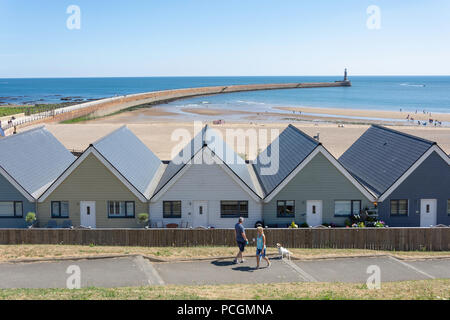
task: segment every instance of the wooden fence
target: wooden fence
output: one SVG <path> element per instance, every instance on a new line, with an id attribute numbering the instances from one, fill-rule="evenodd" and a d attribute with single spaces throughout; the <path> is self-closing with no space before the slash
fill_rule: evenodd
<path id="1" fill-rule="evenodd" d="M 233 229 L 214 229 L 208 230 L 186 229 L 105 229 L 90 230 L 80 229 L 0 229 L 0 244 L 59 244 L 88 245 L 92 244 L 110 246 L 159 246 L 163 247 L 172 246 L 176 247 L 209 246 L 235 246 L 235 234 Z M 417 250 L 428 250 L 439 251 L 450 250 L 450 228 L 388 228 L 338 229 L 269 229 L 265 230 L 268 246 L 273 247 L 279 243 L 288 248 L 349 248 L 410 251 Z M 256 229 L 247 229 L 247 235 L 250 240 L 256 237 Z"/>

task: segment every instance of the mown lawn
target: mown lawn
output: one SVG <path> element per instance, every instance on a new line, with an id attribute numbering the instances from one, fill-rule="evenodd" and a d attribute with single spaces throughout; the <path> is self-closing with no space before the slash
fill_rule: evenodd
<path id="1" fill-rule="evenodd" d="M 366 285 L 345 283 L 298 283 L 242 285 L 176 286 L 160 286 L 125 288 L 89 288 L 76 290 L 60 289 L 0 289 L 0 299 L 7 300 L 27 299 L 40 300 L 126 300 L 171 300 L 175 299 L 188 300 L 206 300 L 211 299 L 226 300 L 237 299 L 266 300 L 270 299 L 293 300 L 301 299 L 306 300 L 310 299 L 319 300 L 368 300 L 372 299 L 391 300 L 450 300 L 450 279 L 443 280 L 429 280 L 383 283 L 380 290 L 369 290 Z"/>
<path id="2" fill-rule="evenodd" d="M 98 246 L 62 245 L 0 245 L 0 261 L 8 261 L 22 259 L 62 258 L 69 257 L 89 257 L 103 255 L 116 255 L 139 254 L 167 260 L 193 259 L 196 258 L 210 258 L 234 256 L 237 252 L 237 248 L 233 247 L 130 247 L 108 246 Z M 381 255 L 390 254 L 402 258 L 450 257 L 450 252 L 446 251 L 441 252 L 415 251 L 382 251 L 358 249 L 289 249 L 296 258 L 305 259 L 324 258 Z M 249 246 L 246 252 L 247 256 L 254 256 L 254 248 Z M 277 254 L 277 248 L 268 248 L 268 254 Z"/>

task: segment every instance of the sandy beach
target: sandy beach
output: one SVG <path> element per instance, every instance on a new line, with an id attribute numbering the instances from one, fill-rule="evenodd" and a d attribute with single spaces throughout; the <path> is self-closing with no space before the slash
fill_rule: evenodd
<path id="1" fill-rule="evenodd" d="M 254 111 L 250 108 L 246 109 L 231 109 L 212 107 L 207 105 L 200 107 L 179 106 L 167 105 L 158 105 L 147 108 L 141 108 L 130 111 L 122 112 L 118 114 L 89 121 L 89 123 L 144 123 L 164 121 L 190 121 L 197 120 L 204 121 L 223 120 L 227 122 L 262 122 L 266 123 L 279 122 L 305 123 L 312 122 L 325 122 L 355 124 L 382 124 L 417 127 L 431 127 L 440 126 L 450 128 L 450 114 L 438 113 L 424 114 L 423 112 L 413 113 L 402 111 L 367 110 L 349 109 L 297 107 L 278 107 L 268 108 L 267 111 Z M 442 123 L 429 123 L 430 119 L 436 120 Z"/>
<path id="2" fill-rule="evenodd" d="M 393 119 L 406 120 L 408 116 L 414 120 L 427 121 L 430 119 L 434 119 L 443 122 L 450 122 L 450 114 L 438 113 L 429 113 L 418 110 L 417 112 L 399 111 L 366 110 L 358 109 L 348 109 L 326 108 L 295 107 L 277 107 L 277 109 L 298 112 L 306 113 L 323 114 L 343 116 L 353 116 L 369 118 L 376 118 Z"/>
<path id="3" fill-rule="evenodd" d="M 193 136 L 194 128 L 193 122 L 187 121 L 155 121 L 150 123 L 127 123 L 128 127 L 159 157 L 163 160 L 171 159 L 172 150 L 178 145 L 179 141 L 171 141 L 171 135 L 177 129 L 187 129 Z M 327 149 L 337 158 L 357 139 L 368 129 L 369 125 L 346 125 L 340 128 L 336 124 L 292 123 L 297 127 L 312 136 L 320 133 L 320 140 Z M 123 125 L 119 123 L 88 123 L 84 124 L 48 124 L 47 128 L 69 149 L 82 150 L 88 147 L 90 143 L 104 136 Z M 437 142 L 446 153 L 450 153 L 450 128 L 435 128 L 392 126 L 391 128 Z M 214 125 L 210 122 L 202 122 L 222 132 L 226 141 L 226 129 L 277 129 L 281 132 L 288 124 L 284 122 L 262 123 L 238 122 L 234 123 L 228 122 L 222 125 Z M 266 144 L 270 143 L 276 136 L 270 136 L 270 130 Z M 253 159 L 256 155 L 246 151 L 248 159 Z M 236 145 L 234 149 L 244 147 L 241 145 Z"/>

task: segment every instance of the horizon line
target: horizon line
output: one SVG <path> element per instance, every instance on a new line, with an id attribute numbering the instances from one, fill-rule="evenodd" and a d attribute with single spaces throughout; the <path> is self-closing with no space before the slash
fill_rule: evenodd
<path id="1" fill-rule="evenodd" d="M 245 78 L 256 78 L 279 77 L 289 77 L 293 78 L 298 77 L 342 77 L 342 74 L 338 74 L 336 75 L 171 75 L 149 76 L 72 76 L 44 76 L 10 77 L 1 77 L 0 80 L 17 79 L 97 79 L 102 78 L 107 79 L 134 78 L 234 78 L 238 77 Z M 418 76 L 427 77 L 449 77 L 450 74 L 387 74 L 383 75 L 373 74 L 359 74 L 355 75 L 349 75 L 349 78 L 354 77 L 420 77 Z"/>

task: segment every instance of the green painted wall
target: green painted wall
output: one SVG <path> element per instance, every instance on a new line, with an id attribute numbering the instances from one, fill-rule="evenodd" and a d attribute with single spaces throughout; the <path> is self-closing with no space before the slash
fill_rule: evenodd
<path id="1" fill-rule="evenodd" d="M 73 226 L 76 227 L 80 225 L 80 201 L 96 201 L 96 228 L 131 228 L 142 227 L 138 224 L 137 217 L 138 213 L 148 213 L 148 204 L 142 202 L 112 173 L 94 156 L 90 154 L 44 202 L 38 204 L 38 218 L 39 226 L 45 227 L 50 219 L 54 219 L 51 216 L 51 201 L 69 201 L 69 218 L 72 222 Z M 124 201 L 135 201 L 135 218 L 108 218 L 107 209 L 107 200 Z M 56 219 L 59 225 L 68 218 Z"/>
<path id="2" fill-rule="evenodd" d="M 263 207 L 263 216 L 265 225 L 291 223 L 293 219 L 277 217 L 277 200 L 295 200 L 295 221 L 298 223 L 306 222 L 306 200 L 322 200 L 323 210 L 322 208 L 323 223 L 334 223 L 340 225 L 344 225 L 346 217 L 334 217 L 334 200 L 361 200 L 362 208 L 370 206 L 371 202 L 340 172 L 322 153 L 318 153 L 288 184 L 285 188 L 278 193 L 269 203 L 265 203 Z"/>

